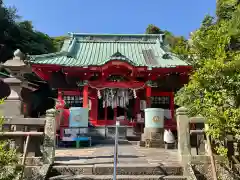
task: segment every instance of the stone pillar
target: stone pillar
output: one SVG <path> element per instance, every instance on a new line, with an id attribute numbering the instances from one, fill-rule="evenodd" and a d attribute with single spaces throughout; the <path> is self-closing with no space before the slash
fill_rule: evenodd
<path id="1" fill-rule="evenodd" d="M 21 101 L 20 97 L 21 85 L 22 81 L 16 78 L 12 77 L 10 78 L 6 78 L 2 81 L 5 81 L 3 82 L 9 85 L 10 90 L 10 94 L 6 99 L 4 103 L 5 104 L 0 105 L 0 110 L 1 115 L 9 117 L 17 116 L 21 115 Z"/>
<path id="2" fill-rule="evenodd" d="M 178 141 L 178 150 L 180 159 L 183 163 L 184 160 L 186 163 L 188 162 L 191 155 L 190 137 L 189 126 L 189 118 L 187 115 L 187 110 L 185 107 L 181 107 L 177 109 L 177 123 Z"/>
<path id="3" fill-rule="evenodd" d="M 54 109 L 48 109 L 46 113 L 46 121 L 44 133 L 46 134 L 44 134 L 43 153 L 43 158 L 44 164 L 53 164 L 55 156 L 55 152 L 56 138 L 56 133 L 55 116 L 56 110 Z"/>
<path id="4" fill-rule="evenodd" d="M 20 93 L 22 89 L 21 85 L 22 83 L 22 81 L 14 77 L 8 77 L 10 78 L 5 78 L 3 81 L 7 84 L 9 85 L 10 89 L 17 93 L 18 95 L 18 97 L 20 97 Z"/>

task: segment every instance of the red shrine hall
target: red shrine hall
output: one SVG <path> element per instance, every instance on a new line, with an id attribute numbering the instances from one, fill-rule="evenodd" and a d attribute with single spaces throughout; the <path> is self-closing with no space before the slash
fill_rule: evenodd
<path id="1" fill-rule="evenodd" d="M 27 61 L 31 64 L 33 71 L 42 79 L 46 81 L 54 88 L 58 90 L 58 98 L 59 102 L 57 108 L 63 109 L 63 117 L 60 121 L 60 126 L 64 127 L 68 127 L 69 123 L 69 107 L 84 107 L 89 108 L 89 123 L 95 126 L 107 126 L 114 125 L 117 117 L 122 117 L 121 124 L 135 127 L 144 126 L 144 108 L 164 108 L 165 127 L 173 130 L 176 128 L 175 115 L 174 93 L 186 83 L 188 82 L 188 75 L 191 70 L 191 66 L 166 50 L 164 35 L 134 35 L 122 34 L 118 35 L 114 34 L 70 34 L 68 39 L 64 43 L 61 51 L 57 53 L 33 56 Z"/>

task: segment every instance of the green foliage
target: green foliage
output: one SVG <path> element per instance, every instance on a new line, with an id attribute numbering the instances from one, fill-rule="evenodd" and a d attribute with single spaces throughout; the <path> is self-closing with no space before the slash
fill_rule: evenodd
<path id="1" fill-rule="evenodd" d="M 239 0 L 217 0 L 217 4 L 216 13 L 217 17 L 221 20 L 223 19 L 228 20 L 232 18 L 232 15 L 234 11 L 235 11 L 238 4 L 239 4 Z"/>
<path id="2" fill-rule="evenodd" d="M 187 107 L 189 111 L 189 116 L 203 115 L 208 120 L 209 126 L 209 134 L 217 144 L 217 152 L 222 155 L 226 155 L 227 150 L 224 146 L 224 140 L 229 133 L 234 136 L 236 140 L 240 140 L 240 61 L 240 49 L 238 43 L 240 30 L 238 27 L 240 26 L 239 15 L 239 6 L 232 8 L 236 11 L 227 11 L 229 12 L 222 11 L 221 14 L 228 14 L 228 16 L 220 16 L 218 8 L 217 12 L 220 17 L 218 17 L 218 21 L 215 22 L 213 17 L 207 16 L 204 18 L 201 28 L 194 32 L 191 38 L 191 44 L 189 52 L 193 60 L 192 62 L 196 68 L 193 74 L 191 75 L 189 83 L 177 93 L 176 102 L 178 105 Z M 218 5 L 218 7 L 223 5 Z"/>
<path id="3" fill-rule="evenodd" d="M 159 28 L 156 26 L 152 24 L 149 24 L 147 28 L 146 29 L 145 33 L 148 34 L 163 34 L 163 31 Z"/>
<path id="4" fill-rule="evenodd" d="M 0 141 L 0 180 L 12 180 L 16 178 L 21 169 L 18 165 L 18 157 L 15 149 L 9 148 L 9 144 L 8 141 Z M 1 127 L 4 120 L 1 116 L 0 121 L 0 125 Z M 3 104 L 3 100 L 0 100 L 0 104 Z M 1 131 L 0 133 L 2 133 Z"/>
<path id="5" fill-rule="evenodd" d="M 33 25 L 31 21 L 23 21 L 19 23 L 19 27 L 29 31 L 31 31 L 29 32 L 33 31 L 33 27 L 34 29 Z"/>
<path id="6" fill-rule="evenodd" d="M 60 36 L 52 38 L 53 40 L 53 44 L 56 50 L 59 51 L 60 51 L 64 42 L 64 40 L 65 40 L 69 37 L 65 36 Z"/>
<path id="7" fill-rule="evenodd" d="M 51 38 L 47 35 L 41 32 L 34 30 L 34 28 L 31 21 L 20 21 L 19 23 L 19 17 L 16 12 L 17 12 L 15 8 L 13 8 L 5 7 L 1 2 L 0 4 L 0 25 L 1 23 L 0 30 L 0 62 L 3 62 L 7 60 L 13 56 L 13 52 L 17 49 L 19 49 L 26 54 L 35 55 L 48 53 L 55 52 L 56 50 L 55 46 L 54 46 L 52 38 Z"/>
<path id="8" fill-rule="evenodd" d="M 152 24 L 150 24 L 146 29 L 145 33 L 148 34 L 163 34 L 165 35 L 164 40 L 164 44 L 165 46 L 169 46 L 169 50 L 173 53 L 179 56 L 181 59 L 186 60 L 188 59 L 189 51 L 188 45 L 188 41 L 182 36 L 175 36 L 170 32 L 166 30 L 164 31 L 162 30 L 158 27 Z"/>
<path id="9" fill-rule="evenodd" d="M 173 43 L 170 43 L 171 51 L 172 52 L 177 55 L 182 59 L 187 61 L 188 60 L 189 50 L 188 46 L 188 42 L 183 36 L 177 37 L 171 36 L 173 37 L 166 36 L 167 39 L 172 39 Z"/>

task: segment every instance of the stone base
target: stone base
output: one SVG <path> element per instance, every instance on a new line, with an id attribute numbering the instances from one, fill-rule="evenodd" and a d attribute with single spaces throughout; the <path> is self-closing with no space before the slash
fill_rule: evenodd
<path id="1" fill-rule="evenodd" d="M 166 143 L 165 145 L 165 149 L 175 149 L 176 148 L 176 144 L 175 143 L 171 143 L 171 144 Z"/>
<path id="2" fill-rule="evenodd" d="M 145 147 L 150 148 L 164 148 L 164 142 L 162 141 L 146 140 L 145 143 Z"/>
<path id="3" fill-rule="evenodd" d="M 148 148 L 152 147 L 156 148 L 159 147 L 160 149 L 160 147 L 164 148 L 164 143 L 163 139 L 164 129 L 162 128 L 144 128 L 144 132 L 141 137 L 141 140 L 139 144 L 141 146 L 150 147 Z"/>
<path id="4" fill-rule="evenodd" d="M 138 144 L 140 147 L 145 147 L 145 141 L 139 141 Z"/>
<path id="5" fill-rule="evenodd" d="M 164 129 L 162 128 L 144 128 L 144 132 L 141 137 L 141 140 L 144 141 L 147 139 L 154 140 L 158 140 L 163 141 Z"/>

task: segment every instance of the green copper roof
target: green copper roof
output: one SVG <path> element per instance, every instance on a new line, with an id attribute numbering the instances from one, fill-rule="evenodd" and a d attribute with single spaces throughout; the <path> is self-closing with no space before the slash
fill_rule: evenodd
<path id="1" fill-rule="evenodd" d="M 111 60 L 116 60 L 116 59 L 129 62 L 131 64 L 137 66 L 160 67 L 167 67 L 184 66 L 189 65 L 172 54 L 166 56 L 167 52 L 164 51 L 162 47 L 162 42 L 161 35 L 133 34 L 134 35 L 122 34 L 70 34 L 70 36 L 64 43 L 60 52 L 56 53 L 33 56 L 30 56 L 29 63 L 38 64 L 55 64 L 65 66 L 73 66 L 82 67 L 92 65 L 102 65 Z"/>

